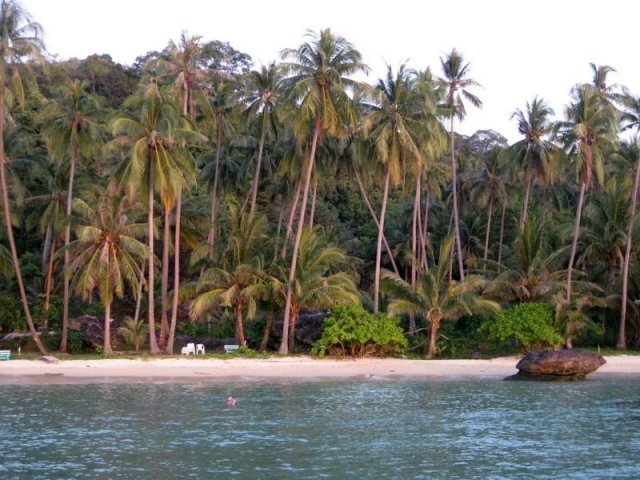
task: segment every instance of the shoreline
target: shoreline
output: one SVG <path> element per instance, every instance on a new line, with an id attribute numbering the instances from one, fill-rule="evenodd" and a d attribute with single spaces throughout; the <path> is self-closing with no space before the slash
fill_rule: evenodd
<path id="1" fill-rule="evenodd" d="M 0 385 L 40 384 L 154 382 L 178 382 L 200 380 L 209 381 L 317 381 L 357 379 L 364 380 L 389 379 L 457 380 L 462 379 L 501 379 L 517 373 L 515 366 L 520 357 L 502 357 L 484 360 L 435 360 L 381 359 L 370 358 L 360 359 L 323 359 L 302 356 L 298 357 L 273 357 L 265 359 L 233 358 L 228 359 L 194 358 L 74 360 L 62 360 L 54 364 L 36 360 L 11 360 L 0 363 Z M 640 377 L 640 356 L 621 355 L 605 357 L 607 363 L 587 378 L 609 377 L 618 375 Z"/>

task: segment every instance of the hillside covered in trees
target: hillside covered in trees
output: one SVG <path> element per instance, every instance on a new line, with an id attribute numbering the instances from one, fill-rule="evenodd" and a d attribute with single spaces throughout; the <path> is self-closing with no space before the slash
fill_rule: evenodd
<path id="1" fill-rule="evenodd" d="M 439 71 L 407 65 L 389 66 L 385 76 L 371 85 L 354 80 L 367 67 L 356 46 L 328 29 L 311 33 L 272 64 L 260 66 L 227 43 L 185 33 L 161 50 L 142 54 L 132 66 L 116 64 L 107 54 L 62 61 L 46 60 L 42 29 L 14 0 L 2 0 L 0 20 L 0 179 L 3 225 L 0 235 L 0 334 L 30 330 L 41 353 L 48 347 L 64 352 L 75 349 L 79 333 L 70 328 L 69 319 L 89 313 L 106 320 L 103 353 L 141 338 L 150 353 L 174 352 L 176 334 L 236 339 L 237 344 L 287 353 L 310 346 L 296 344 L 296 328 L 302 312 L 328 310 L 340 304 L 362 304 L 368 312 L 398 317 L 411 349 L 431 356 L 484 348 L 491 341 L 518 347 L 579 344 L 637 348 L 640 343 L 640 254 L 637 216 L 640 98 L 607 81 L 613 67 L 592 65 L 593 78 L 567 92 L 567 108 L 559 122 L 541 94 L 514 108 L 513 119 L 522 137 L 513 144 L 489 128 L 467 137 L 456 132 L 468 109 L 481 107 L 477 81 L 462 53 L 455 50 L 441 58 Z M 46 346 L 35 331 L 49 331 Z"/>

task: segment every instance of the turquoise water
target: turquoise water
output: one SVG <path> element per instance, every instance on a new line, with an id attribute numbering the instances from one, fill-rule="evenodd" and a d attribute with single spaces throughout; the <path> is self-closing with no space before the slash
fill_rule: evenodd
<path id="1" fill-rule="evenodd" d="M 636 378 L 600 378 L 568 383 L 503 382 L 499 380 L 445 381 L 348 381 L 297 383 L 141 383 L 66 385 L 0 385 L 0 479 L 172 479 L 176 478 L 301 479 L 422 479 L 449 478 L 474 479 L 555 478 L 640 478 L 640 381 Z M 235 409 L 225 405 L 228 394 L 238 399 Z"/>

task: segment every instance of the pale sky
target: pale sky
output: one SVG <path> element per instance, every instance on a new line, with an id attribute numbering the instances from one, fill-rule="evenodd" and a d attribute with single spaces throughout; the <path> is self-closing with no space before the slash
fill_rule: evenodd
<path id="1" fill-rule="evenodd" d="M 574 83 L 591 81 L 590 63 L 613 66 L 618 72 L 610 75 L 610 82 L 626 85 L 634 94 L 640 94 L 640 74 L 638 22 L 640 2 L 619 0 L 597 1 L 591 0 L 461 0 L 441 2 L 395 0 L 378 1 L 323 0 L 317 3 L 298 0 L 125 0 L 22 0 L 23 5 L 43 27 L 48 51 L 60 59 L 107 53 L 118 63 L 131 64 L 137 56 L 152 50 L 162 50 L 171 39 L 178 40 L 182 31 L 211 40 L 228 41 L 235 49 L 250 54 L 258 66 L 278 59 L 282 48 L 295 48 L 301 44 L 307 29 L 315 31 L 328 27 L 354 44 L 372 70 L 367 80 L 372 84 L 384 74 L 386 62 L 394 68 L 404 62 L 416 70 L 430 66 L 436 75 L 440 73 L 439 59 L 455 47 L 471 65 L 471 76 L 483 86 L 474 92 L 485 102 L 482 110 L 468 107 L 468 116 L 458 130 L 468 135 L 479 129 L 495 129 L 513 142 L 519 137 L 511 114 L 536 95 L 546 98 L 560 119 L 569 100 L 569 92 Z"/>

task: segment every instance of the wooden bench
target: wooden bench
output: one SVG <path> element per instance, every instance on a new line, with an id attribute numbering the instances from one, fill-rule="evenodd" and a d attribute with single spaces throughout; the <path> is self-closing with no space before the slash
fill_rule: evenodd
<path id="1" fill-rule="evenodd" d="M 224 345 L 224 350 L 226 354 L 238 353 L 237 352 L 239 348 L 239 345 Z"/>
<path id="2" fill-rule="evenodd" d="M 9 360 L 10 358 L 11 351 L 9 350 L 0 350 L 0 360 Z"/>

